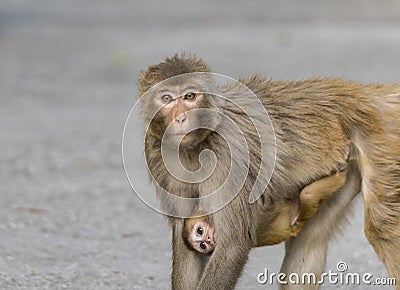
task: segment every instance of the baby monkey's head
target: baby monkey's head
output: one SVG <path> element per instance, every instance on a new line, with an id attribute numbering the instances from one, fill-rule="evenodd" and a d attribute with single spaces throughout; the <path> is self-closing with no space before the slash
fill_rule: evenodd
<path id="1" fill-rule="evenodd" d="M 212 253 L 215 248 L 216 244 L 216 234 L 214 228 L 212 227 L 210 218 L 204 215 L 203 217 L 187 219 L 185 220 L 182 235 L 184 241 L 188 248 L 195 251 L 208 255 Z"/>

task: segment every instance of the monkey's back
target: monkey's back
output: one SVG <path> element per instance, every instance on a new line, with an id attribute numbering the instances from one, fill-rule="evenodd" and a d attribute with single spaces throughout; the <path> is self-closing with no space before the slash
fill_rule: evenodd
<path id="1" fill-rule="evenodd" d="M 385 123 L 395 123 L 395 129 L 400 137 L 398 132 L 400 89 L 399 85 L 384 86 L 374 85 L 364 85 L 339 79 L 312 79 L 301 81 L 283 82 L 269 80 L 261 76 L 254 76 L 249 78 L 243 78 L 239 80 L 251 89 L 258 97 L 266 108 L 273 124 L 276 136 L 278 165 L 277 171 L 291 172 L 290 177 L 308 183 L 307 176 L 321 177 L 321 172 L 329 175 L 334 164 L 346 162 L 343 151 L 358 134 L 365 138 L 381 134 L 386 130 L 383 119 L 387 118 L 388 109 L 392 108 L 391 121 Z"/>

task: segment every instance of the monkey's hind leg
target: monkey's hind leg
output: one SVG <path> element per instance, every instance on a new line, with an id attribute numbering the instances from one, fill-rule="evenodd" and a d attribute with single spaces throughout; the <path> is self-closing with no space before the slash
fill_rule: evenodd
<path id="1" fill-rule="evenodd" d="M 396 289 L 400 289 L 400 136 L 398 140 L 392 140 L 384 139 L 373 147 L 376 149 L 365 153 L 376 153 L 370 154 L 368 160 L 360 151 L 360 166 L 363 178 L 362 185 L 362 191 L 364 195 L 365 213 L 364 231 L 367 238 L 386 267 L 390 276 L 396 279 Z"/>
<path id="2" fill-rule="evenodd" d="M 365 215 L 364 230 L 367 238 L 374 248 L 380 259 L 382 260 L 386 267 L 390 276 L 396 279 L 396 289 L 400 289 L 400 188 L 393 188 L 390 192 L 389 190 L 383 191 L 386 195 L 374 195 L 373 190 L 379 190 L 377 185 L 374 183 L 368 187 L 363 184 L 363 188 L 365 208 Z M 397 180 L 400 180 L 400 176 L 396 176 Z M 387 175 L 384 179 L 388 179 Z M 387 187 L 391 187 L 389 183 Z M 397 172 L 400 173 L 400 168 Z"/>

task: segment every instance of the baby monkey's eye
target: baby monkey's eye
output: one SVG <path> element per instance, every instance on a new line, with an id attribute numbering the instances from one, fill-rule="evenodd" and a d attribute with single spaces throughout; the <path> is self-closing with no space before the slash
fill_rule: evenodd
<path id="1" fill-rule="evenodd" d="M 203 228 L 202 227 L 198 227 L 197 229 L 197 233 L 201 235 L 203 234 Z"/>
<path id="2" fill-rule="evenodd" d="M 205 242 L 201 241 L 203 242 L 200 242 L 200 248 L 204 250 L 206 250 L 207 247 Z"/>
<path id="3" fill-rule="evenodd" d="M 189 100 L 194 100 L 196 96 L 197 95 L 193 92 L 189 92 L 184 95 L 184 99 Z"/>
<path id="4" fill-rule="evenodd" d="M 165 94 L 166 95 L 162 95 L 161 98 L 164 103 L 168 103 L 172 101 L 173 99 L 171 95 Z"/>

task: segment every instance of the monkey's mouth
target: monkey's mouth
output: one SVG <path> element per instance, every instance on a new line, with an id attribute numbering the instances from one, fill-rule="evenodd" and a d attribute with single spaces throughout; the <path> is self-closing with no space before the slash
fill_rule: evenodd
<path id="1" fill-rule="evenodd" d="M 191 140 L 190 132 L 188 133 L 175 133 L 170 135 L 169 137 L 175 142 L 181 144 L 185 144 Z"/>

